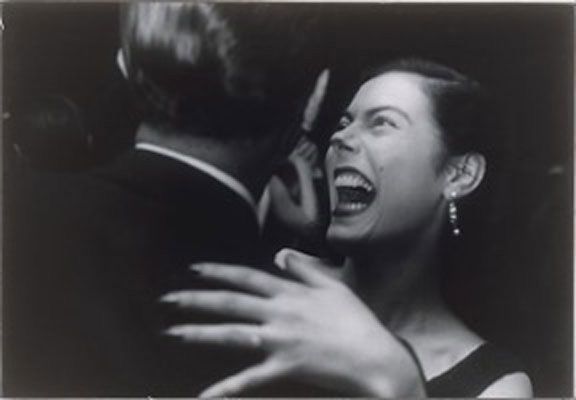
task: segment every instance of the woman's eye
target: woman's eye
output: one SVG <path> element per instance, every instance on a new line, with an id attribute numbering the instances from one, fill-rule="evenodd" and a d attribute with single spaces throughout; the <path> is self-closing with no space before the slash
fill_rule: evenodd
<path id="1" fill-rule="evenodd" d="M 372 119 L 372 126 L 375 127 L 384 127 L 388 126 L 392 127 L 396 129 L 398 128 L 398 124 L 393 120 L 390 118 L 386 116 L 380 115 L 376 116 Z"/>

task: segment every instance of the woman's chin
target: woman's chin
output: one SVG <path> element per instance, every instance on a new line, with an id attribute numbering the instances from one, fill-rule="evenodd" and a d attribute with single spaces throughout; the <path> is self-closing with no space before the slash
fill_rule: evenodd
<path id="1" fill-rule="evenodd" d="M 344 255 L 352 254 L 356 248 L 362 247 L 364 244 L 365 235 L 353 229 L 349 226 L 332 222 L 329 226 L 326 237 L 329 244 L 337 253 Z"/>

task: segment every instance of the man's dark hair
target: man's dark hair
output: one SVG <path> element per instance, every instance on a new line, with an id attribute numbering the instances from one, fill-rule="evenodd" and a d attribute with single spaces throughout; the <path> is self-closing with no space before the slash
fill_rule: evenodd
<path id="1" fill-rule="evenodd" d="M 148 106 L 148 119 L 154 122 L 185 130 L 192 128 L 195 133 L 227 138 L 265 134 L 271 127 L 296 121 L 307 96 L 310 92 L 321 65 L 314 51 L 313 40 L 317 28 L 316 7 L 308 5 L 266 4 L 246 3 L 242 4 L 193 2 L 187 3 L 153 3 L 143 2 L 126 5 L 122 11 L 122 51 L 129 77 Z"/>

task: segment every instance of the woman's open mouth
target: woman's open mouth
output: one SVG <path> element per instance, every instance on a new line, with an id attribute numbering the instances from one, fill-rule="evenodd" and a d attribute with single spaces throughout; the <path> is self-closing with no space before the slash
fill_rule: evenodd
<path id="1" fill-rule="evenodd" d="M 334 185 L 337 196 L 336 208 L 333 211 L 333 215 L 338 216 L 358 214 L 364 211 L 375 200 L 376 191 L 374 186 L 371 181 L 367 178 L 359 171 L 351 167 L 343 167 L 335 169 L 334 174 Z"/>

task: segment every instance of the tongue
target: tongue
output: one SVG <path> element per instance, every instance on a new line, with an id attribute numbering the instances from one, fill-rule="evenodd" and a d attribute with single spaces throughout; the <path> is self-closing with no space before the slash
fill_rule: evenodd
<path id="1" fill-rule="evenodd" d="M 355 203 L 360 202 L 365 203 L 369 203 L 371 195 L 365 190 L 361 188 L 343 187 L 338 187 L 337 190 L 338 198 L 339 202 L 344 203 Z"/>

